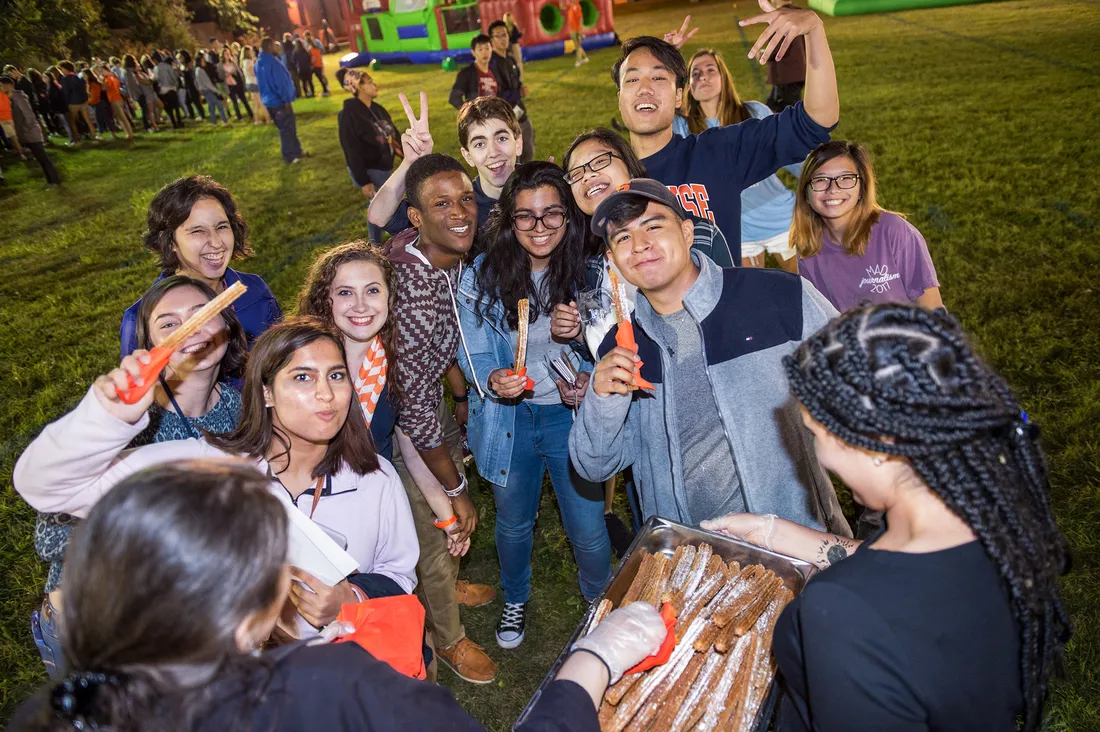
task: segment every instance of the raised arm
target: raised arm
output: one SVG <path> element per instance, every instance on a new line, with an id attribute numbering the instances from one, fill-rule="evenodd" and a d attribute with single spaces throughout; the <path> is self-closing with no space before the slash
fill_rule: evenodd
<path id="1" fill-rule="evenodd" d="M 774 55 L 777 60 L 781 59 L 798 36 L 805 36 L 807 63 L 804 102 L 805 110 L 813 120 L 823 127 L 831 127 L 839 122 L 839 101 L 835 68 L 821 18 L 811 10 L 788 7 L 781 7 L 739 22 L 740 26 L 769 23 L 748 54 L 748 58 L 758 58 L 761 64 L 765 64 Z M 762 10 L 774 7 L 767 0 L 759 0 Z"/>
<path id="2" fill-rule="evenodd" d="M 213 449 L 197 439 L 159 443 L 127 451 L 126 446 L 148 425 L 147 411 L 154 397 L 154 390 L 149 390 L 143 398 L 133 405 L 127 405 L 120 400 L 115 387 L 125 387 L 127 374 L 138 375 L 142 363 L 147 361 L 147 351 L 139 350 L 123 359 L 120 367 L 99 378 L 74 410 L 45 428 L 18 459 L 13 476 L 14 487 L 31 506 L 44 513 L 63 512 L 83 517 L 100 497 L 116 484 L 140 469 L 171 460 L 202 456 Z"/>
<path id="3" fill-rule="evenodd" d="M 415 116 L 405 93 L 399 96 L 410 126 L 403 134 L 401 139 L 404 159 L 382 187 L 378 188 L 368 208 L 368 221 L 376 226 L 385 227 L 393 217 L 405 195 L 405 178 L 412 163 L 422 156 L 432 152 L 434 144 L 429 130 L 427 97 L 425 92 L 420 92 L 420 116 Z"/>
<path id="4" fill-rule="evenodd" d="M 767 549 L 812 563 L 821 568 L 825 568 L 848 557 L 863 542 L 853 539 L 815 530 L 771 514 L 763 515 L 747 513 L 734 513 L 714 519 L 702 521 L 700 525 L 702 529 L 742 539 Z"/>

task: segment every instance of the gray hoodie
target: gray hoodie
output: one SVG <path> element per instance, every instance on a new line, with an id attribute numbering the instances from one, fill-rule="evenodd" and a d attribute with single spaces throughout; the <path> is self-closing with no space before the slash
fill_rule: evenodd
<path id="1" fill-rule="evenodd" d="M 720 268 L 704 256 L 691 252 L 701 274 L 684 297 L 684 308 L 701 330 L 707 373 L 744 494 L 747 512 L 774 514 L 813 528 L 851 536 L 830 481 L 815 457 L 812 434 L 805 428 L 783 372 L 781 359 L 838 313 L 810 283 L 797 276 L 773 269 Z M 656 314 L 644 296 L 638 296 L 634 318 L 635 334 L 643 366 L 640 374 L 654 384 L 657 391 L 600 397 L 589 388 L 570 436 L 570 453 L 574 466 L 584 478 L 599 482 L 632 465 L 645 519 L 657 515 L 691 525 L 712 517 L 691 515 L 685 491 L 675 410 L 664 406 L 675 397 L 662 375 L 672 363 Z M 599 350 L 601 356 L 614 347 L 614 329 Z M 729 491 L 729 485 L 713 485 L 713 491 Z"/>

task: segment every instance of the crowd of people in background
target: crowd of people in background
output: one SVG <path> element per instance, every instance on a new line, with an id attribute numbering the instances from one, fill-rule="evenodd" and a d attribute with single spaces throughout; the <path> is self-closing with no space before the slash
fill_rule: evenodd
<path id="1" fill-rule="evenodd" d="M 85 60 L 61 60 L 42 71 L 6 64 L 0 76 L 0 152 L 10 148 L 21 160 L 33 156 L 42 168 L 49 185 L 60 185 L 61 179 L 45 148 L 59 143 L 72 148 L 85 141 L 96 144 L 109 134 L 115 139 L 133 140 L 135 132 L 155 134 L 167 129 L 180 130 L 191 124 L 230 125 L 232 121 L 262 125 L 273 122 L 283 130 L 272 107 L 285 107 L 298 98 L 329 95 L 328 81 L 324 73 L 323 53 L 335 50 L 335 39 L 326 27 L 328 45 L 308 31 L 300 35 L 287 33 L 268 50 L 289 73 L 289 90 L 265 101 L 256 68 L 262 47 L 237 42 L 225 43 L 212 36 L 207 47 L 175 50 L 159 49 L 142 55 L 130 54 Z"/>
<path id="2" fill-rule="evenodd" d="M 457 579 L 478 520 L 460 444 L 465 427 L 478 473 L 491 490 L 503 602 L 493 636 L 507 654 L 538 630 L 531 561 L 543 480 L 549 475 L 575 563 L 580 598 L 597 600 L 613 568 L 607 496 L 621 473 L 636 525 L 654 515 L 715 531 L 815 564 L 822 570 L 780 616 L 771 643 L 784 691 L 776 730 L 919 729 L 1040 728 L 1047 685 L 1071 631 L 1057 581 L 1067 568 L 1066 543 L 1054 521 L 1039 434 L 1005 382 L 984 363 L 946 308 L 928 244 L 914 225 L 878 203 L 875 169 L 864 143 L 830 139 L 841 116 L 837 77 L 823 23 L 815 13 L 760 0 L 766 12 L 740 24 L 768 24 L 748 56 L 763 63 L 797 54 L 803 74 L 775 73 L 768 103 L 741 99 L 720 52 L 705 47 L 686 60 L 680 50 L 694 30 L 628 39 L 611 69 L 626 138 L 603 126 L 581 131 L 557 163 L 536 161 L 521 68 L 510 54 L 515 28 L 500 20 L 473 41 L 474 64 L 460 72 L 450 96 L 461 160 L 435 152 L 425 92 L 418 108 L 398 94 L 408 127 L 400 134 L 366 69 L 341 69 L 336 78 L 347 95 L 336 124 L 352 183 L 369 199 L 369 235 L 318 253 L 289 318 L 261 277 L 228 267 L 251 254 L 246 219 L 226 187 L 199 175 L 170 182 L 150 203 L 144 241 L 161 274 L 122 317 L 120 366 L 97 379 L 74 410 L 46 427 L 17 461 L 13 486 L 40 513 L 35 544 L 52 571 L 31 631 L 54 682 L 17 712 L 17 731 L 58 728 L 343 729 L 478 726 L 435 682 L 438 662 L 471 684 L 495 681 L 497 661 L 466 633 L 461 613 L 495 600 L 495 588 Z M 158 99 L 173 127 L 205 110 L 213 123 L 265 109 L 279 130 L 283 160 L 299 162 L 293 99 L 329 91 L 309 34 L 252 48 L 220 48 L 89 65 L 59 64 L 57 87 L 75 92 L 53 119 L 73 136 L 114 129 L 116 96 L 149 87 L 141 102 L 155 128 Z M 666 633 L 656 609 L 643 601 L 618 609 L 575 645 L 518 730 L 594 730 L 603 691 L 659 646 Z M 352 644 L 320 647 L 348 604 L 415 593 L 424 611 L 422 674 L 403 674 Z M 201 306 L 240 280 L 248 295 L 186 340 L 148 393 L 131 405 L 120 397 L 159 343 Z M 338 538 L 358 569 L 332 582 L 287 565 L 287 513 Z M 828 474 L 841 477 L 864 512 L 852 531 Z M 524 369 L 514 362 L 520 331 L 526 333 Z"/>

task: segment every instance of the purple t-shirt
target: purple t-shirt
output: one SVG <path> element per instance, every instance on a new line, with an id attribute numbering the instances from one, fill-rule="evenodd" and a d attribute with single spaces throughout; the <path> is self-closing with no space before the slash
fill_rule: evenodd
<path id="1" fill-rule="evenodd" d="M 821 251 L 815 256 L 799 260 L 799 273 L 807 279 L 842 313 L 866 300 L 874 303 L 913 302 L 928 288 L 939 286 L 937 275 L 924 238 L 914 226 L 896 214 L 884 212 L 872 228 L 866 253 L 861 257 L 851 256 L 825 233 Z"/>

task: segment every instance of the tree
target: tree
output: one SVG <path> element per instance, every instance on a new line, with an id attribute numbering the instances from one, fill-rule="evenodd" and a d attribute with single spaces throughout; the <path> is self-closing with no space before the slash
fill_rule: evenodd
<path id="1" fill-rule="evenodd" d="M 230 32 L 240 31 L 245 32 L 257 30 L 259 20 L 258 17 L 247 11 L 245 0 L 203 0 L 204 4 L 212 8 L 217 13 L 217 24 L 219 29 Z"/>
<path id="2" fill-rule="evenodd" d="M 117 2 L 111 2 L 105 10 L 104 19 L 108 26 L 121 32 L 131 41 L 142 44 L 167 47 L 172 49 L 193 46 L 196 40 L 189 33 L 191 15 L 184 0 L 122 0 Z"/>
<path id="3" fill-rule="evenodd" d="M 0 57 L 6 62 L 12 61 L 23 64 L 57 59 L 74 55 L 88 55 L 92 49 L 107 41 L 107 32 L 101 18 L 102 8 L 97 0 L 9 0 L 0 16 Z"/>

